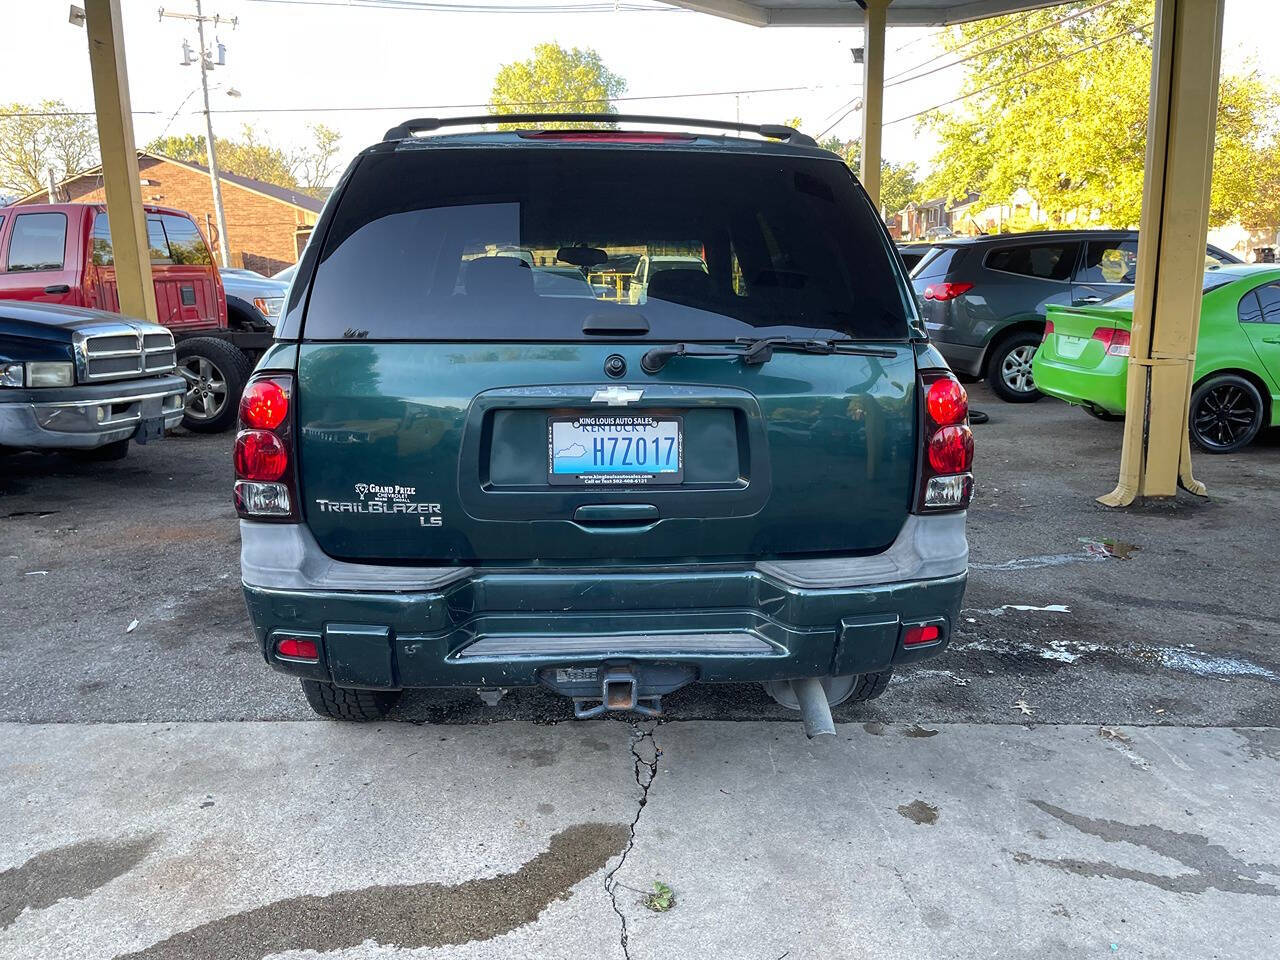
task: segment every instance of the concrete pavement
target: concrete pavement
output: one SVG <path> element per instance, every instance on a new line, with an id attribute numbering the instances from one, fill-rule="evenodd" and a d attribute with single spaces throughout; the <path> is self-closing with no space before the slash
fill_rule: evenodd
<path id="1" fill-rule="evenodd" d="M 861 958 L 1263 958 L 1280 953 L 1280 733 L 1271 729 L 843 723 L 836 738 L 808 744 L 795 724 L 715 722 L 531 724 L 517 721 L 486 726 L 349 725 L 291 722 L 0 726 L 0 959 L 9 960 L 348 958 L 630 957 Z M 658 880 L 672 888 L 675 906 L 656 913 L 641 902 Z"/>

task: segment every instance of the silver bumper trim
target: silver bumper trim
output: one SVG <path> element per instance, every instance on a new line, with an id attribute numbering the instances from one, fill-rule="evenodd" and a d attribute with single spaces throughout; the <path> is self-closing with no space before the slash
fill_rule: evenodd
<path id="1" fill-rule="evenodd" d="M 968 549 L 965 530 L 966 512 L 931 515 L 910 515 L 892 545 L 882 553 L 869 556 L 763 561 L 755 566 L 759 572 L 789 585 L 809 589 L 827 589 L 944 578 L 964 573 L 967 568 Z"/>
<path id="2" fill-rule="evenodd" d="M 254 588 L 288 590 L 380 591 L 385 592 L 437 590 L 475 575 L 475 567 L 422 567 L 352 563 L 333 559 L 324 553 L 305 524 L 276 524 L 241 520 L 241 571 L 244 584 Z M 809 589 L 832 589 L 946 578 L 966 572 L 968 552 L 965 530 L 965 513 L 909 517 L 890 549 L 874 556 L 764 561 L 755 565 L 758 573 L 791 586 Z"/>

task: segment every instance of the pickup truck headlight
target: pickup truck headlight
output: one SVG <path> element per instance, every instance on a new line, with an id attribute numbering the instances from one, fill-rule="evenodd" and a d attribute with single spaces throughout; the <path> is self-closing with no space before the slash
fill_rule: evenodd
<path id="1" fill-rule="evenodd" d="M 278 317 L 281 311 L 284 301 L 284 297 L 271 297 L 267 298 L 259 297 L 254 299 L 253 303 L 260 313 L 269 318 L 274 318 Z"/>
<path id="2" fill-rule="evenodd" d="M 20 363 L 0 363 L 0 386 L 7 387 L 24 387 L 25 380 L 24 365 Z"/>
<path id="3" fill-rule="evenodd" d="M 64 361 L 51 362 L 27 362 L 26 367 L 26 386 L 31 387 L 60 387 L 71 386 L 75 383 L 73 363 Z"/>

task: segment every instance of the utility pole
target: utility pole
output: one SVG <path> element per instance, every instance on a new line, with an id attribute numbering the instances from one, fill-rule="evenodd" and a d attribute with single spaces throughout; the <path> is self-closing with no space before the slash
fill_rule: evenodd
<path id="1" fill-rule="evenodd" d="M 225 19 L 216 14 L 206 18 L 202 11 L 202 0 L 195 0 L 195 15 L 166 12 L 164 8 L 159 8 L 160 19 L 168 18 L 194 20 L 197 28 L 198 48 L 194 54 L 199 66 L 206 133 L 207 158 L 218 233 L 217 244 L 222 267 L 229 267 L 229 243 L 220 182 L 220 173 L 217 161 L 215 140 L 212 126 L 209 93 L 208 73 L 214 66 L 213 56 L 205 44 L 204 24 L 211 21 L 216 26 Z M 218 42 L 218 65 L 225 65 L 225 48 Z M 184 55 L 183 66 L 192 63 L 188 45 L 184 42 Z M 238 17 L 229 20 L 233 28 L 238 24 Z"/>

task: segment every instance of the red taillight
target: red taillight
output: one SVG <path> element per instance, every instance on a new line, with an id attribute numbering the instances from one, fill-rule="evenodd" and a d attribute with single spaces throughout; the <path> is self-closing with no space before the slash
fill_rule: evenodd
<path id="1" fill-rule="evenodd" d="M 966 391 L 957 380 L 947 377 L 933 382 L 929 387 L 926 400 L 927 410 L 934 423 L 940 426 L 944 426 L 961 423 L 966 419 L 968 411 Z"/>
<path id="2" fill-rule="evenodd" d="M 936 624 L 917 624 L 907 626 L 903 634 L 903 647 L 921 646 L 938 642 L 941 638 L 941 627 Z"/>
<path id="3" fill-rule="evenodd" d="M 920 422 L 923 446 L 920 463 L 920 474 L 916 505 L 918 511 L 958 510 L 966 508 L 971 500 L 973 487 L 972 468 L 974 448 L 973 436 L 968 423 L 968 403 L 966 391 L 949 370 L 927 370 L 921 372 L 920 381 L 923 394 L 923 411 Z"/>
<path id="4" fill-rule="evenodd" d="M 1129 357 L 1131 341 L 1130 331 L 1126 330 L 1108 327 L 1099 327 L 1093 332 L 1092 339 L 1097 340 L 1104 344 L 1106 355 Z"/>
<path id="5" fill-rule="evenodd" d="M 971 429 L 966 425 L 953 425 L 940 428 L 931 436 L 928 446 L 928 457 L 930 465 L 937 474 L 949 475 L 967 472 L 972 467 L 973 453 L 973 439 Z"/>
<path id="6" fill-rule="evenodd" d="M 522 139 L 545 140 L 567 142 L 599 142 L 637 144 L 649 144 L 675 142 L 688 142 L 696 139 L 694 135 L 679 133 L 647 132 L 633 132 L 602 130 L 585 130 L 581 131 L 538 131 L 519 134 Z"/>
<path id="7" fill-rule="evenodd" d="M 974 283 L 963 283 L 941 282 L 926 286 L 923 295 L 925 299 L 943 302 L 954 299 L 973 289 Z"/>
<path id="8" fill-rule="evenodd" d="M 276 646 L 277 654 L 284 657 L 307 660 L 318 660 L 318 646 L 314 640 L 294 637 L 286 637 L 277 641 Z"/>
<path id="9" fill-rule="evenodd" d="M 289 406 L 288 395 L 280 383 L 271 379 L 260 379 L 252 382 L 245 388 L 240 401 L 239 416 L 242 424 L 248 428 L 274 430 L 283 423 L 288 413 Z"/>
<path id="10" fill-rule="evenodd" d="M 235 470 L 234 498 L 238 516 L 247 519 L 296 522 L 298 518 L 292 415 L 293 379 L 288 374 L 257 374 L 244 389 L 239 407 L 240 431 L 236 438 L 233 455 Z"/>
<path id="11" fill-rule="evenodd" d="M 1046 341 L 1049 335 L 1051 335 L 1054 331 L 1054 325 L 1052 321 L 1047 321 L 1042 339 L 1042 343 Z"/>
<path id="12" fill-rule="evenodd" d="M 252 481 L 275 482 L 284 475 L 289 463 L 288 455 L 282 442 L 275 434 L 264 430 L 244 430 L 236 437 L 234 452 L 234 461 L 237 478 Z"/>

